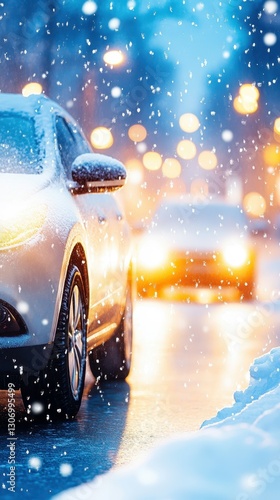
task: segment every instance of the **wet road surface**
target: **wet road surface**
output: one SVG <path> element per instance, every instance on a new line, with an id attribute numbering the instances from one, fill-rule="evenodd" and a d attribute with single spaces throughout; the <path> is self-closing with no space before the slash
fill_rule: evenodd
<path id="1" fill-rule="evenodd" d="M 258 282 L 256 290 L 257 299 L 246 303 L 232 302 L 222 303 L 214 298 L 212 303 L 207 295 L 194 296 L 191 302 L 163 300 L 144 300 L 135 302 L 134 356 L 131 373 L 126 382 L 95 385 L 94 380 L 89 377 L 80 412 L 74 421 L 43 424 L 27 424 L 19 393 L 16 400 L 16 434 L 15 439 L 16 479 L 15 493 L 8 491 L 9 455 L 7 427 L 7 393 L 0 390 L 0 473 L 1 485 L 0 498 L 39 498 L 46 499 L 63 490 L 90 480 L 113 467 L 130 462 L 162 439 L 183 432 L 197 431 L 204 420 L 216 414 L 218 409 L 231 404 L 233 391 L 247 387 L 248 379 L 248 369 L 254 358 L 278 345 L 280 334 L 280 255 L 278 245 L 270 250 L 265 249 L 261 254 Z"/>

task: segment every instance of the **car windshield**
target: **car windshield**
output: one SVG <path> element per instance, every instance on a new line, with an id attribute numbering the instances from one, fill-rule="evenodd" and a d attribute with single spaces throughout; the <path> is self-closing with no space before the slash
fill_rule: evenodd
<path id="1" fill-rule="evenodd" d="M 246 230 L 248 223 L 246 216 L 239 207 L 233 206 L 217 205 L 205 204 L 197 205 L 179 204 L 175 205 L 171 204 L 167 204 L 159 209 L 154 218 L 154 225 L 169 227 L 176 231 L 179 227 L 184 228 L 189 226 L 199 234 L 203 232 L 214 232 L 217 230 L 226 232 L 234 229 L 239 230 Z"/>
<path id="2" fill-rule="evenodd" d="M 39 159 L 39 152 L 38 143 L 36 139 L 34 119 L 30 116 L 16 113 L 0 113 L 0 173 L 31 174 L 41 173 L 42 169 Z"/>

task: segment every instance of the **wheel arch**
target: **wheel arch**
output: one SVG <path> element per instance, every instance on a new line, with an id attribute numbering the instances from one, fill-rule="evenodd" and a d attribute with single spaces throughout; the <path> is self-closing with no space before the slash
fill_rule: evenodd
<path id="1" fill-rule="evenodd" d="M 84 249 L 81 243 L 77 243 L 73 249 L 70 257 L 68 267 L 70 263 L 71 263 L 77 266 L 81 274 L 83 282 L 85 288 L 86 302 L 87 311 L 88 313 L 89 303 L 89 289 L 90 291 L 89 283 L 89 279 L 87 263 L 86 256 Z"/>

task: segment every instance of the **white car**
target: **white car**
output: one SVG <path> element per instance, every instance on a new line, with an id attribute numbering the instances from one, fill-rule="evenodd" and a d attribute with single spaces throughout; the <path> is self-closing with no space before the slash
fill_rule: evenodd
<path id="1" fill-rule="evenodd" d="M 84 386 L 87 352 L 94 377 L 123 379 L 128 375 L 130 367 L 132 332 L 132 281 L 130 229 L 112 192 L 125 184 L 126 172 L 122 163 L 109 157 L 94 153 L 74 120 L 59 106 L 44 96 L 25 96 L 0 93 L 0 338 L 0 372 L 1 388 L 20 388 L 27 412 L 32 416 L 73 418 L 79 409 Z"/>

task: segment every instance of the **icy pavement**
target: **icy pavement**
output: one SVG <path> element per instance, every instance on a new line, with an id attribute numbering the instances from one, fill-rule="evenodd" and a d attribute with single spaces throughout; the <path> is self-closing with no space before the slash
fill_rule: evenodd
<path id="1" fill-rule="evenodd" d="M 167 500 L 251 500 L 259 498 L 267 500 L 278 500 L 280 488 L 280 430 L 279 426 L 280 416 L 280 348 L 276 348 L 255 360 L 250 369 L 250 382 L 247 388 L 234 394 L 235 402 L 232 407 L 219 411 L 216 417 L 203 423 L 201 430 L 164 441 L 141 460 L 98 477 L 93 481 L 55 496 L 56 500 L 100 499 L 105 500 L 112 498 L 116 500 L 158 499 Z"/>

